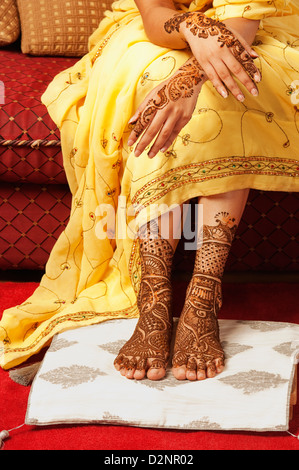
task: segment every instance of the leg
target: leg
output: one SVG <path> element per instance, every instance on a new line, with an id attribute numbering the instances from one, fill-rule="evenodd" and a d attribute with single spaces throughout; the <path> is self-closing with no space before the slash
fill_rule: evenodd
<path id="1" fill-rule="evenodd" d="M 171 276 L 173 254 L 179 239 L 173 237 L 180 225 L 181 209 L 179 205 L 175 211 L 170 213 L 170 231 L 165 225 L 163 216 L 144 227 L 140 234 L 141 280 L 140 289 L 137 300 L 140 316 L 133 335 L 121 349 L 114 363 L 116 368 L 123 375 L 130 379 L 141 379 L 146 376 L 152 380 L 158 380 L 164 377 L 169 356 L 170 345 L 172 330 L 172 318 L 171 305 L 172 299 Z M 169 236 L 168 240 L 162 237 L 163 233 Z"/>
<path id="2" fill-rule="evenodd" d="M 224 354 L 220 342 L 217 315 L 222 303 L 221 292 L 221 282 L 225 265 L 235 233 L 247 200 L 249 190 L 239 190 L 220 195 L 199 198 L 199 203 L 203 205 L 202 245 L 197 249 L 193 274 L 187 292 L 184 306 L 177 329 L 173 359 L 173 375 L 180 380 L 198 380 L 213 377 L 224 369 Z"/>

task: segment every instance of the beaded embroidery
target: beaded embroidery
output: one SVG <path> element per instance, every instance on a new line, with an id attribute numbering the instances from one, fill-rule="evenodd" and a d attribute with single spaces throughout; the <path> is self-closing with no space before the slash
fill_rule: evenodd
<path id="1" fill-rule="evenodd" d="M 173 168 L 166 173 L 150 181 L 137 191 L 132 199 L 132 203 L 138 205 L 138 207 L 146 207 L 162 197 L 170 191 L 174 190 L 185 184 L 204 182 L 214 179 L 240 175 L 251 174 L 274 176 L 299 177 L 299 161 L 295 161 L 290 159 L 261 157 L 230 157 L 206 161 L 207 162 L 194 163 L 179 167 Z"/>

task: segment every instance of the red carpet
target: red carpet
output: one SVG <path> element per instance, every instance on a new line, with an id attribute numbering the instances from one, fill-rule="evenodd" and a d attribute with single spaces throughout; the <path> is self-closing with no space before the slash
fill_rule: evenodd
<path id="1" fill-rule="evenodd" d="M 44 428 L 29 426 L 25 426 L 11 433 L 11 437 L 5 441 L 4 450 L 152 450 L 299 450 L 299 440 L 285 433 L 210 432 L 198 431 L 182 431 L 145 429 L 121 426 L 93 425 L 86 426 L 61 426 Z M 296 283 L 256 284 L 229 284 L 224 284 L 224 305 L 219 318 L 232 319 L 281 321 L 299 323 L 298 288 Z M 1 395 L 0 400 L 0 430 L 13 428 L 23 423 L 26 411 L 29 389 L 14 383 L 10 380 L 7 372 L 0 370 Z M 33 283 L 9 283 L 0 283 L 1 310 L 22 302 L 33 292 L 37 284 Z M 176 315 L 178 315 L 183 301 L 186 284 L 177 282 L 175 292 Z M 294 415 L 289 430 L 295 435 L 299 435 L 299 404 L 294 409 Z"/>

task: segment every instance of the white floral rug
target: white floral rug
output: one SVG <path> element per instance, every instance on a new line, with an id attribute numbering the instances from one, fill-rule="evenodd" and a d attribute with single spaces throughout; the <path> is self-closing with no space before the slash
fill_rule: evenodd
<path id="1" fill-rule="evenodd" d="M 159 428 L 203 430 L 287 431 L 289 427 L 289 402 L 299 346 L 299 325 L 287 323 L 248 321 L 220 320 L 221 339 L 226 355 L 226 367 L 223 373 L 214 378 L 199 382 L 177 381 L 169 369 L 165 378 L 157 382 L 148 380 L 134 381 L 124 378 L 114 369 L 113 361 L 123 343 L 131 336 L 137 320 L 116 320 L 61 333 L 54 338 L 31 388 L 26 419 L 27 424 L 43 425 L 73 423 L 105 423 Z"/>

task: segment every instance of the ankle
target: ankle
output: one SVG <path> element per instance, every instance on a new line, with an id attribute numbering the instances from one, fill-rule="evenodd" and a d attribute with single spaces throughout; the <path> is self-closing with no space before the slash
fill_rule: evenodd
<path id="1" fill-rule="evenodd" d="M 140 250 L 141 268 L 142 276 L 148 275 L 149 276 L 161 275 L 170 278 L 172 273 L 173 262 L 173 258 L 174 252 L 169 242 L 161 237 L 157 238 L 152 237 L 144 239 L 140 239 Z"/>

